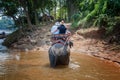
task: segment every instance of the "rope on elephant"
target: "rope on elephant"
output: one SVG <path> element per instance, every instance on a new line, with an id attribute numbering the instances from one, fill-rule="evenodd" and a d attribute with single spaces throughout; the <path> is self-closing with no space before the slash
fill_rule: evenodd
<path id="1" fill-rule="evenodd" d="M 68 42 L 70 38 L 68 34 L 54 34 L 56 35 L 52 35 L 51 40 L 51 41 L 53 44 L 51 45 L 54 45 L 56 43 L 60 43 L 64 45 Z M 61 40 L 65 42 L 64 43 L 62 42 L 61 41 Z"/>

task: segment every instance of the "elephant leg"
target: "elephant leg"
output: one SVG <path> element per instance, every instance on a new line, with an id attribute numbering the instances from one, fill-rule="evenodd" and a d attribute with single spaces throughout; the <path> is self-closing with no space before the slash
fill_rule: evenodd
<path id="1" fill-rule="evenodd" d="M 59 63 L 63 65 L 68 65 L 69 63 L 69 56 L 67 55 L 61 55 L 63 56 L 59 56 Z"/>
<path id="2" fill-rule="evenodd" d="M 50 66 L 54 68 L 56 65 L 57 57 L 51 54 L 49 54 Z"/>
<path id="3" fill-rule="evenodd" d="M 66 56 L 66 60 L 65 64 L 68 65 L 70 61 L 70 60 L 69 56 Z"/>
<path id="4" fill-rule="evenodd" d="M 70 60 L 69 61 L 69 56 L 67 54 L 65 57 L 64 55 L 65 62 L 64 60 L 64 65 L 68 65 Z"/>

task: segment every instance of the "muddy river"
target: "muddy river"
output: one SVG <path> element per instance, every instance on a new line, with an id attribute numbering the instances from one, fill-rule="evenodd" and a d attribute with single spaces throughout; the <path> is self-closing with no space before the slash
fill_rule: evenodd
<path id="1" fill-rule="evenodd" d="M 120 80 L 120 68 L 117 64 L 103 60 L 98 59 L 94 57 L 79 53 L 71 53 L 70 60 L 70 64 L 67 66 L 58 66 L 55 68 L 54 69 L 50 67 L 49 62 L 48 53 L 44 51 L 37 51 L 23 52 L 13 51 L 15 52 L 11 52 L 5 51 L 7 52 L 0 52 L 0 80 Z"/>

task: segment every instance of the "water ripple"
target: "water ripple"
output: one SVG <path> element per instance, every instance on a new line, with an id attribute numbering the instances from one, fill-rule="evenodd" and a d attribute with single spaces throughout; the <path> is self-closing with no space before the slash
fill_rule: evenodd
<path id="1" fill-rule="evenodd" d="M 80 67 L 78 64 L 74 63 L 70 63 L 69 66 L 69 68 L 74 69 L 76 69 Z"/>

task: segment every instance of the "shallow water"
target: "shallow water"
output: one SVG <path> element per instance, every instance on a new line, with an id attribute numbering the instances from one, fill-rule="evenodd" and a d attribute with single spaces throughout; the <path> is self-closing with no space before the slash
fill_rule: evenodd
<path id="1" fill-rule="evenodd" d="M 0 56 L 0 80 L 120 80 L 120 67 L 114 63 L 103 60 L 98 59 L 94 57 L 89 56 L 84 54 L 76 53 L 71 53 L 70 60 L 70 64 L 67 66 L 58 66 L 55 68 L 54 69 L 50 67 L 49 62 L 48 53 L 43 51 L 39 51 L 23 52 L 19 52 L 15 51 L 17 52 L 13 52 L 7 53 L 9 52 L 3 53 L 1 51 Z"/>

